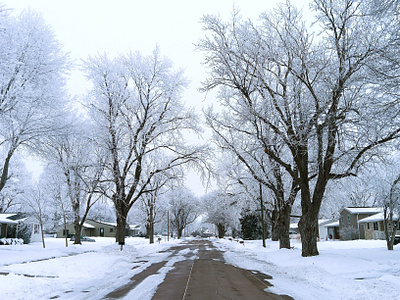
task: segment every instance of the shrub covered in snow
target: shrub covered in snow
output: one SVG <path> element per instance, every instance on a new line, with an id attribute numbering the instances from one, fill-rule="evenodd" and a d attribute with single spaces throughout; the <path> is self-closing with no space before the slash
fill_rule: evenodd
<path id="1" fill-rule="evenodd" d="M 345 227 L 340 230 L 340 234 L 341 240 L 355 240 L 360 238 L 360 234 L 358 229 L 351 227 Z"/>
<path id="2" fill-rule="evenodd" d="M 17 238 L 1 238 L 0 241 L 0 245 L 22 245 L 24 243 L 23 239 Z"/>

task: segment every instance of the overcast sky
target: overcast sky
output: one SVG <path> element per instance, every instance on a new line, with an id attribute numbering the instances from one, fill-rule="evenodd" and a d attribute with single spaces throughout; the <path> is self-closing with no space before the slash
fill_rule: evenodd
<path id="1" fill-rule="evenodd" d="M 182 68 L 191 83 L 184 95 L 184 101 L 190 106 L 200 108 L 213 102 L 212 97 L 197 92 L 201 82 L 205 79 L 206 73 L 202 65 L 203 59 L 203 54 L 195 51 L 195 45 L 205 34 L 199 21 L 204 14 L 219 14 L 223 20 L 228 20 L 234 8 L 240 10 L 242 17 L 257 20 L 261 12 L 267 11 L 274 7 L 280 0 L 204 0 L 200 1 L 180 0 L 88 0 L 0 0 L 6 7 L 15 9 L 16 13 L 24 9 L 30 8 L 41 13 L 46 22 L 52 27 L 65 52 L 70 53 L 70 57 L 77 62 L 90 56 L 105 52 L 111 57 L 131 51 L 138 51 L 147 56 L 158 44 L 162 54 L 170 58 L 176 68 Z M 72 73 L 69 83 L 70 94 L 82 94 L 85 90 L 86 84 L 82 75 L 77 71 Z M 203 189 L 198 182 L 194 192 L 201 194 Z M 307 1 L 296 0 L 291 3 L 299 2 L 301 6 L 308 7 Z"/>
<path id="2" fill-rule="evenodd" d="M 191 80 L 190 92 L 195 93 L 205 76 L 204 69 L 201 64 L 203 60 L 203 54 L 195 51 L 195 44 L 205 35 L 199 20 L 205 14 L 218 14 L 225 20 L 229 19 L 234 7 L 239 9 L 244 18 L 257 19 L 261 12 L 269 10 L 277 4 L 278 0 L 204 0 L 200 1 L 182 0 L 112 0 L 5 0 L 1 1 L 9 8 L 14 8 L 17 12 L 23 9 L 31 8 L 41 13 L 46 21 L 52 26 L 58 39 L 64 47 L 65 51 L 70 53 L 71 58 L 78 60 L 85 59 L 90 55 L 106 52 L 111 56 L 131 51 L 139 51 L 143 54 L 149 54 L 158 44 L 162 54 L 171 59 L 175 67 L 185 69 L 186 76 Z M 81 79 L 75 74 L 70 83 L 70 89 L 72 93 L 81 93 L 84 87 L 81 83 Z M 194 104 L 205 96 L 193 94 L 194 98 L 188 103 Z M 308 1 L 296 1 L 302 3 Z"/>

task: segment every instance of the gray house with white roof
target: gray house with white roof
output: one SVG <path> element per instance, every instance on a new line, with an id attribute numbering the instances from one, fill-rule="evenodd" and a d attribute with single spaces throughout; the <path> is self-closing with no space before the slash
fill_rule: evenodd
<path id="1" fill-rule="evenodd" d="M 340 211 L 339 226 L 339 230 L 341 239 L 366 239 L 366 225 L 360 221 L 364 219 L 382 212 L 383 209 L 380 207 L 345 207 Z"/>

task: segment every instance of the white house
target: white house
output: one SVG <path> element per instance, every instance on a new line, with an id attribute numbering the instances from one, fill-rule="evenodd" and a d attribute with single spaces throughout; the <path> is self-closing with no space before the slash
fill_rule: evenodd
<path id="1" fill-rule="evenodd" d="M 0 224 L 1 226 L 0 237 L 9 238 L 15 238 L 19 237 L 20 228 L 23 224 L 27 225 L 31 232 L 30 237 L 30 242 L 38 242 L 42 241 L 42 236 L 39 224 L 36 219 L 30 216 L 26 216 L 25 214 L 19 213 L 0 213 Z M 13 228 L 12 233 L 7 234 L 8 230 L 7 229 L 10 225 Z"/>

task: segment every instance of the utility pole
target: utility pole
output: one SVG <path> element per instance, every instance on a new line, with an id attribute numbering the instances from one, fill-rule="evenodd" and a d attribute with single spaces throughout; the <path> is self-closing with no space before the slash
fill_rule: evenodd
<path id="1" fill-rule="evenodd" d="M 169 223 L 169 209 L 167 212 L 167 241 L 169 241 L 170 232 Z"/>
<path id="2" fill-rule="evenodd" d="M 263 245 L 264 249 L 266 247 L 265 234 L 264 216 L 264 209 L 263 200 L 262 185 L 263 184 L 259 183 L 260 200 L 261 206 L 261 214 L 262 232 L 262 237 Z"/>

